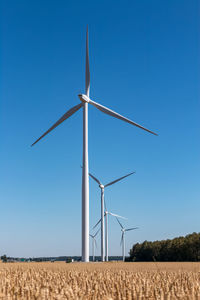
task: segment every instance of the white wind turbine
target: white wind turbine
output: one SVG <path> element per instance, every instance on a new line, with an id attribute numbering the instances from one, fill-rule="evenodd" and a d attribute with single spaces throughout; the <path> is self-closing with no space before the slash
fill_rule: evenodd
<path id="1" fill-rule="evenodd" d="M 120 245 L 122 245 L 122 253 L 123 261 L 125 261 L 125 232 L 137 229 L 139 228 L 137 227 L 127 229 L 123 227 L 123 226 L 120 222 L 116 216 L 116 218 L 121 228 L 122 234 L 121 238 Z"/>
<path id="2" fill-rule="evenodd" d="M 104 233 L 104 189 L 109 186 L 114 184 L 119 181 L 135 173 L 136 172 L 132 172 L 128 174 L 117 179 L 113 181 L 108 183 L 109 184 L 104 185 L 93 175 L 90 173 L 89 172 L 90 177 L 94 179 L 94 181 L 96 181 L 99 185 L 100 190 L 101 188 L 101 218 L 99 222 L 101 221 L 101 261 L 104 261 L 105 259 L 105 247 L 104 240 L 105 242 Z"/>
<path id="3" fill-rule="evenodd" d="M 116 118 L 124 121 L 140 128 L 157 136 L 157 134 L 132 121 L 128 119 L 108 108 L 90 99 L 89 95 L 90 87 L 90 80 L 89 61 L 88 38 L 88 29 L 87 27 L 86 40 L 86 58 L 85 81 L 85 94 L 79 94 L 78 96 L 81 102 L 81 103 L 75 106 L 70 109 L 52 126 L 39 138 L 31 145 L 33 146 L 40 140 L 64 121 L 71 116 L 81 108 L 83 108 L 83 159 L 82 166 L 83 164 L 82 175 L 82 261 L 87 262 L 89 261 L 89 191 L 88 168 L 88 104 L 91 104 L 102 112 Z"/>
<path id="4" fill-rule="evenodd" d="M 90 236 L 92 239 L 92 249 L 93 257 L 93 261 L 95 261 L 95 246 L 97 249 L 96 237 L 100 230 L 100 228 L 94 235 L 90 234 Z"/>
<path id="5" fill-rule="evenodd" d="M 123 217 L 108 211 L 106 207 L 106 202 L 104 197 L 105 209 L 104 215 L 105 219 L 105 251 L 106 249 L 105 254 L 105 260 L 108 261 L 108 215 L 109 215 L 119 218 L 126 219 L 128 218 Z M 93 228 L 94 229 L 101 221 L 101 219 L 100 219 Z"/>

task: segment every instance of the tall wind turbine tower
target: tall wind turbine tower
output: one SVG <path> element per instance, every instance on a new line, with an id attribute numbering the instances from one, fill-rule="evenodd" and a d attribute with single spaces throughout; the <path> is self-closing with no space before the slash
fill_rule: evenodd
<path id="1" fill-rule="evenodd" d="M 89 261 L 89 178 L 88 174 L 89 170 L 88 161 L 88 103 L 89 102 L 86 101 L 82 102 L 83 108 L 83 157 L 82 166 L 83 164 L 82 173 L 82 261 L 87 262 Z M 88 27 L 87 25 L 86 44 L 86 58 L 85 81 L 85 93 L 88 98 L 89 98 L 90 86 L 90 81 L 89 60 L 88 37 Z"/>
<path id="2" fill-rule="evenodd" d="M 82 261 L 87 262 L 89 261 L 89 185 L 88 174 L 89 170 L 88 165 L 88 104 L 92 105 L 102 112 L 106 114 L 129 123 L 155 135 L 157 134 L 148 129 L 147 129 L 140 125 L 128 119 L 108 108 L 90 99 L 89 90 L 90 92 L 90 81 L 89 60 L 88 31 L 87 27 L 86 40 L 86 59 L 85 82 L 85 94 L 79 94 L 78 96 L 81 102 L 81 103 L 75 106 L 70 109 L 55 123 L 41 136 L 31 145 L 33 146 L 40 140 L 64 121 L 71 116 L 81 108 L 83 108 L 83 158 L 82 167 L 83 165 L 82 174 Z"/>

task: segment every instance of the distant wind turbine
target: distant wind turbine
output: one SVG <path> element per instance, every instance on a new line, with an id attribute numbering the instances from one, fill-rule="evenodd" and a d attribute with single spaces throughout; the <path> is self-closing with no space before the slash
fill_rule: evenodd
<path id="1" fill-rule="evenodd" d="M 121 228 L 122 234 L 121 238 L 120 245 L 122 245 L 122 257 L 124 262 L 125 260 L 125 232 L 137 229 L 139 228 L 137 227 L 127 229 L 123 227 L 123 226 L 120 222 L 116 216 L 116 218 Z"/>
<path id="2" fill-rule="evenodd" d="M 109 215 L 120 218 L 124 219 L 128 219 L 126 218 L 121 216 L 108 211 L 106 207 L 106 202 L 104 197 L 105 209 L 104 215 L 105 219 L 105 260 L 108 261 L 108 215 Z M 101 219 L 100 219 L 93 228 L 94 229 L 101 221 Z"/>
<path id="3" fill-rule="evenodd" d="M 105 259 L 105 251 L 104 234 L 104 189 L 109 186 L 114 184 L 119 181 L 135 173 L 136 172 L 132 172 L 115 180 L 110 182 L 105 185 L 102 184 L 95 176 L 90 173 L 89 174 L 91 178 L 99 184 L 99 188 L 101 189 L 101 220 L 100 218 L 101 224 L 101 261 L 104 261 Z"/>
<path id="4" fill-rule="evenodd" d="M 100 228 L 94 235 L 90 234 L 90 236 L 92 239 L 92 249 L 93 257 L 93 261 L 95 261 L 95 246 L 97 249 L 96 237 L 100 230 Z"/>
<path id="5" fill-rule="evenodd" d="M 70 117 L 81 108 L 83 108 L 83 161 L 82 166 L 83 164 L 82 175 L 82 261 L 87 262 L 89 261 L 89 190 L 88 169 L 89 171 L 88 164 L 88 104 L 92 105 L 102 112 L 116 118 L 124 121 L 140 128 L 152 134 L 157 135 L 157 134 L 150 130 L 128 119 L 108 108 L 90 99 L 89 95 L 90 89 L 90 78 L 89 61 L 88 38 L 88 28 L 87 26 L 86 41 L 86 57 L 85 80 L 85 94 L 79 94 L 78 96 L 81 102 L 81 103 L 75 106 L 70 109 L 52 126 L 41 136 L 31 145 L 33 146 L 40 140 L 64 121 Z"/>

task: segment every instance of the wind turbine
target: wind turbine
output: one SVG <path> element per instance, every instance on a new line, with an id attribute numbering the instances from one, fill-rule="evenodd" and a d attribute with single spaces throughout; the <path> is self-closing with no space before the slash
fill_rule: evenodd
<path id="1" fill-rule="evenodd" d="M 89 60 L 88 37 L 88 28 L 87 26 L 86 39 L 86 57 L 85 80 L 85 94 L 79 94 L 78 96 L 81 102 L 81 103 L 75 106 L 70 109 L 55 123 L 41 136 L 31 145 L 33 146 L 40 140 L 64 121 L 67 119 L 80 109 L 83 108 L 83 159 L 82 166 L 83 164 L 82 175 L 82 261 L 87 262 L 89 261 L 89 189 L 88 170 L 89 172 L 88 165 L 88 104 L 92 105 L 102 112 L 116 118 L 124 121 L 140 128 L 152 134 L 157 135 L 157 134 L 132 121 L 128 119 L 108 108 L 90 99 L 89 93 L 90 91 L 90 79 Z"/>
<path id="2" fill-rule="evenodd" d="M 94 235 L 90 234 L 90 236 L 92 239 L 92 249 L 93 257 L 93 261 L 95 261 L 95 246 L 97 249 L 97 246 L 96 239 L 95 239 L 100 230 L 100 228 Z"/>
<path id="3" fill-rule="evenodd" d="M 105 250 L 106 255 L 105 256 L 105 260 L 108 261 L 108 215 L 109 215 L 120 218 L 125 219 L 126 219 L 126 218 L 113 213 L 108 211 L 106 207 L 106 202 L 104 197 L 105 209 L 104 215 L 105 219 L 105 248 L 106 252 Z M 94 229 L 101 221 L 101 219 L 100 219 L 93 228 Z"/>
<path id="4" fill-rule="evenodd" d="M 106 237 L 105 241 L 106 257 L 106 261 L 108 261 L 108 217 L 109 215 L 120 218 L 125 219 L 127 219 L 123 217 L 108 211 L 106 207 L 106 200 L 105 202 L 105 237 Z"/>
<path id="5" fill-rule="evenodd" d="M 101 218 L 99 222 L 101 221 L 101 261 L 104 261 L 105 259 L 105 255 L 104 232 L 104 189 L 109 186 L 112 185 L 117 182 L 135 173 L 136 172 L 132 172 L 115 180 L 106 184 L 107 185 L 103 185 L 95 176 L 90 173 L 89 174 L 91 178 L 99 184 L 99 188 L 101 189 Z"/>
<path id="6" fill-rule="evenodd" d="M 125 261 L 125 232 L 137 229 L 139 228 L 137 227 L 127 229 L 123 227 L 123 226 L 120 222 L 116 216 L 116 218 L 121 228 L 122 234 L 121 238 L 120 245 L 122 245 L 122 253 L 123 261 Z"/>

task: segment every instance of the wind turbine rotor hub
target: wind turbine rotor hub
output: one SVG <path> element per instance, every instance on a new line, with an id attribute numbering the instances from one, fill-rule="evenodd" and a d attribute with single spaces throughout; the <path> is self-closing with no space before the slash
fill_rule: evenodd
<path id="1" fill-rule="evenodd" d="M 99 187 L 102 189 L 104 189 L 104 185 L 100 184 Z"/>
<path id="2" fill-rule="evenodd" d="M 90 99 L 84 94 L 79 94 L 78 96 L 81 102 L 85 103 L 89 103 L 90 101 Z"/>

